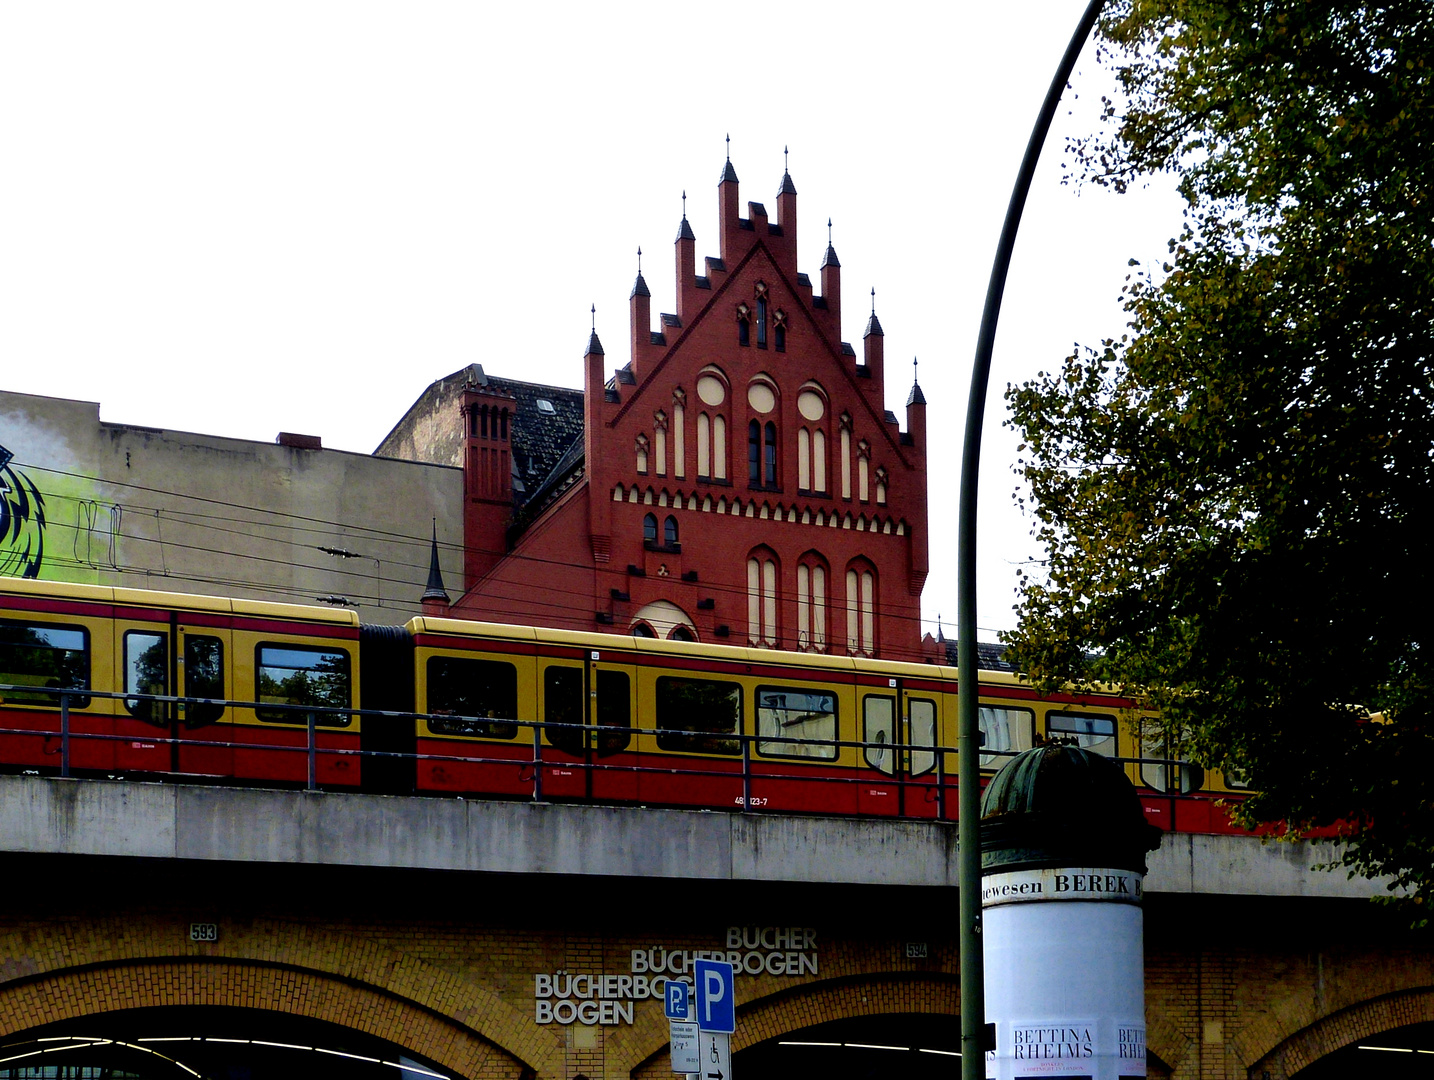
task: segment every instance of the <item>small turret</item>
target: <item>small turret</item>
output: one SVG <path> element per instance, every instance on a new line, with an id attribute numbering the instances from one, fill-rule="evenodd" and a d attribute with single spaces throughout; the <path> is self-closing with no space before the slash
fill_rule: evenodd
<path id="1" fill-rule="evenodd" d="M 695 235 L 690 225 L 685 211 L 686 195 L 684 190 L 683 195 L 683 214 L 675 242 L 677 293 L 677 313 L 680 319 L 687 320 L 695 313 L 696 307 L 691 295 L 696 286 L 695 263 Z"/>
<path id="2" fill-rule="evenodd" d="M 871 392 L 882 395 L 884 386 L 884 332 L 875 312 L 874 303 L 875 288 L 872 288 L 872 309 L 864 334 L 864 362 Z"/>
<path id="3" fill-rule="evenodd" d="M 912 444 L 923 455 L 926 451 L 926 411 L 927 401 L 916 377 L 917 360 L 913 358 L 913 383 L 906 404 L 906 422 L 907 432 Z"/>
<path id="4" fill-rule="evenodd" d="M 641 247 L 637 250 L 638 260 L 638 273 L 630 297 L 631 366 L 634 376 L 639 376 L 641 359 L 651 343 L 651 294 L 641 272 Z"/>
<path id="5" fill-rule="evenodd" d="M 795 251 L 797 235 L 797 191 L 789 172 L 785 169 L 777 195 L 778 222 L 788 243 Z"/>
<path id="6" fill-rule="evenodd" d="M 740 228 L 739 180 L 730 159 L 730 136 L 728 136 L 728 155 L 719 182 L 719 204 L 720 258 L 725 262 L 730 259 L 735 260 L 740 242 L 736 235 Z"/>
<path id="7" fill-rule="evenodd" d="M 592 308 L 593 323 L 585 354 L 584 447 L 586 467 L 590 484 L 600 491 L 607 482 L 603 467 L 601 435 L 605 429 L 605 415 L 608 410 L 606 388 L 604 351 L 595 328 L 595 304 Z M 611 549 L 610 502 L 605 499 L 594 499 L 590 528 L 590 539 L 593 556 L 596 562 L 608 562 Z"/>
<path id="8" fill-rule="evenodd" d="M 831 241 L 831 218 L 828 219 L 829 241 L 820 268 L 822 299 L 829 313 L 837 336 L 840 336 L 840 263 Z"/>

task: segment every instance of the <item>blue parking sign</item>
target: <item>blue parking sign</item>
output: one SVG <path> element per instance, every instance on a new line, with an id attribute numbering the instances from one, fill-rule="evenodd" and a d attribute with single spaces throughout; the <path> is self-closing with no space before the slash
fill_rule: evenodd
<path id="1" fill-rule="evenodd" d="M 689 998 L 691 991 L 689 984 L 673 979 L 668 979 L 665 984 L 665 1016 L 670 1020 L 684 1021 L 689 1019 Z"/>
<path id="2" fill-rule="evenodd" d="M 694 964 L 696 1017 L 700 1031 L 733 1033 L 735 1029 L 735 986 L 733 965 L 724 961 L 696 960 Z"/>

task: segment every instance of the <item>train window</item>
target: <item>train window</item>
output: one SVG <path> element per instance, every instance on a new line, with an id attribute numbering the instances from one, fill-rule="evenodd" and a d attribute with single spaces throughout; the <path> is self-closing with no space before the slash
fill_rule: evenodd
<path id="1" fill-rule="evenodd" d="M 597 703 L 596 721 L 599 727 L 605 729 L 622 729 L 601 732 L 598 737 L 597 748 L 600 756 L 615 754 L 628 748 L 632 735 L 628 729 L 632 726 L 629 676 L 621 671 L 600 670 L 596 673 Z"/>
<path id="2" fill-rule="evenodd" d="M 910 754 L 910 775 L 917 776 L 933 770 L 935 763 L 935 749 L 915 749 L 919 747 L 936 747 L 936 706 L 933 700 L 912 698 L 908 700 L 909 740 L 913 748 Z"/>
<path id="3" fill-rule="evenodd" d="M 83 628 L 0 621 L 0 683 L 51 689 L 89 690 L 90 662 L 87 633 Z M 49 692 L 0 691 L 0 703 L 59 706 L 58 696 Z M 69 697 L 70 707 L 83 708 L 90 704 L 89 695 Z"/>
<path id="4" fill-rule="evenodd" d="M 427 711 L 435 716 L 428 720 L 429 729 L 435 733 L 513 739 L 517 734 L 517 671 L 512 663 L 467 658 L 437 656 L 429 658 L 427 668 Z"/>
<path id="5" fill-rule="evenodd" d="M 1226 765 L 1222 772 L 1225 787 L 1236 790 L 1247 790 L 1250 786 L 1248 776 L 1244 770 L 1234 766 Z"/>
<path id="6" fill-rule="evenodd" d="M 833 694 L 817 690 L 776 687 L 758 687 L 756 693 L 757 713 L 758 753 L 767 756 L 835 759 L 837 755 L 837 702 Z"/>
<path id="7" fill-rule="evenodd" d="M 1031 710 L 981 705 L 979 711 L 980 744 L 984 752 L 980 756 L 980 767 L 998 769 L 1014 754 L 1030 748 L 1033 744 L 1034 724 L 1034 714 Z"/>
<path id="8" fill-rule="evenodd" d="M 1052 712 L 1047 717 L 1047 729 L 1050 734 L 1074 736 L 1078 746 L 1103 756 L 1112 757 L 1116 756 L 1116 723 L 1113 717 L 1106 715 L 1083 715 Z"/>
<path id="9" fill-rule="evenodd" d="M 584 717 L 583 673 L 581 668 L 549 666 L 544 673 L 544 708 L 543 719 L 546 724 L 563 726 L 545 728 L 547 739 L 552 746 L 568 754 L 581 755 L 584 751 L 585 734 L 581 727 Z"/>
<path id="10" fill-rule="evenodd" d="M 1143 734 L 1141 742 L 1141 757 L 1140 774 L 1142 782 L 1154 790 L 1161 792 L 1177 791 L 1185 794 L 1200 790 L 1204 785 L 1204 771 L 1200 766 L 1181 760 L 1181 747 L 1178 738 L 1168 745 L 1164 733 L 1157 730 Z"/>
<path id="11" fill-rule="evenodd" d="M 739 683 L 665 676 L 656 679 L 656 708 L 657 744 L 660 749 L 714 754 L 737 755 L 741 753 L 740 741 L 736 736 L 741 727 L 742 691 Z"/>
<path id="12" fill-rule="evenodd" d="M 186 635 L 184 645 L 185 672 L 184 677 L 185 696 L 214 699 L 223 699 L 225 695 L 222 642 L 219 638 L 205 635 Z M 220 719 L 224 711 L 224 705 L 214 704 L 189 704 L 186 709 L 186 725 L 192 727 L 212 723 Z"/>
<path id="13" fill-rule="evenodd" d="M 261 704 L 297 706 L 295 709 L 255 709 L 256 716 L 263 721 L 293 724 L 307 724 L 307 715 L 301 708 L 340 709 L 351 705 L 350 655 L 344 650 L 284 644 L 261 644 L 256 647 L 256 669 L 257 699 Z M 320 726 L 348 727 L 353 719 L 348 713 L 315 711 L 315 723 Z"/>
<path id="14" fill-rule="evenodd" d="M 893 774 L 895 761 L 892 746 L 895 741 L 895 699 L 887 696 L 869 695 L 863 701 L 863 728 L 862 741 L 868 744 L 864 749 L 864 757 L 869 765 L 887 774 Z"/>
<path id="15" fill-rule="evenodd" d="M 143 631 L 127 631 L 123 636 L 124 670 L 125 691 L 131 694 L 168 695 L 168 634 Z M 123 700 L 126 710 L 134 716 L 149 723 L 164 725 L 168 722 L 167 703 L 130 697 Z"/>

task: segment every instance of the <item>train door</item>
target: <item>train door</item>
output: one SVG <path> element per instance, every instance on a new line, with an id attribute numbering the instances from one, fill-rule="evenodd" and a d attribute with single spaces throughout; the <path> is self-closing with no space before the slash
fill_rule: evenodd
<path id="1" fill-rule="evenodd" d="M 233 727 L 228 721 L 230 714 L 223 702 L 234 698 L 231 671 L 232 635 L 228 627 L 190 626 L 181 622 L 176 629 L 176 695 L 206 700 L 178 704 L 175 710 L 180 741 L 177 747 L 177 771 L 191 775 L 229 777 L 234 775 Z"/>
<path id="2" fill-rule="evenodd" d="M 894 816 L 900 813 L 901 801 L 900 792 L 903 725 L 898 714 L 899 693 L 896 678 L 888 679 L 888 689 L 859 692 L 860 712 L 858 739 L 862 742 L 861 762 L 867 771 L 858 786 L 857 800 L 859 813 L 871 815 Z"/>
<path id="3" fill-rule="evenodd" d="M 937 763 L 938 734 L 942 730 L 941 717 L 942 696 L 940 692 L 924 688 L 913 689 L 905 685 L 905 680 L 897 680 L 901 685 L 904 754 L 902 763 L 904 776 L 901 813 L 908 817 L 936 817 L 940 803 Z"/>
<path id="4" fill-rule="evenodd" d="M 638 799 L 638 768 L 641 760 L 637 752 L 636 667 L 633 663 L 605 659 L 601 650 L 589 650 L 587 654 L 587 723 L 589 730 L 596 729 L 590 737 L 589 795 L 597 800 L 630 802 Z"/>
<path id="5" fill-rule="evenodd" d="M 901 678 L 888 678 L 886 690 L 871 690 L 861 695 L 861 734 L 863 763 L 870 771 L 870 781 L 858 785 L 859 812 L 868 814 L 936 817 L 940 794 L 936 782 L 936 746 L 941 724 L 941 693 L 923 688 L 909 689 Z"/>
<path id="6" fill-rule="evenodd" d="M 176 667 L 173 649 L 176 621 L 172 616 L 165 620 L 116 617 L 112 623 L 113 647 L 124 693 L 137 696 L 121 698 L 116 709 L 112 739 L 105 744 L 105 766 L 126 772 L 172 772 L 176 768 L 178 756 L 176 711 L 173 703 L 138 695 L 172 696 L 176 680 Z"/>
<path id="7" fill-rule="evenodd" d="M 587 710 L 589 670 L 581 654 L 571 659 L 539 657 L 537 663 L 538 720 L 543 724 L 541 741 L 540 790 L 543 798 L 576 798 L 587 796 L 591 742 L 585 723 Z"/>

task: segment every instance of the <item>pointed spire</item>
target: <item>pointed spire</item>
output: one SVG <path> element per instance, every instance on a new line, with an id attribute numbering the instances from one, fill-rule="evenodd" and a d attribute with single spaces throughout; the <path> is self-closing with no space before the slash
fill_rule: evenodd
<path id="1" fill-rule="evenodd" d="M 918 363 L 917 358 L 913 357 L 913 384 L 906 403 L 908 407 L 917 404 L 926 406 L 927 402 L 921 389 L 917 375 L 917 369 Z"/>
<path id="2" fill-rule="evenodd" d="M 783 194 L 797 194 L 793 181 L 790 176 L 787 159 L 788 155 L 788 148 L 784 145 L 784 173 L 778 193 L 779 196 Z"/>
<path id="3" fill-rule="evenodd" d="M 682 217 L 675 243 L 684 239 L 695 241 L 695 235 L 688 221 L 686 210 L 686 206 L 687 196 L 685 190 L 682 193 Z"/>
<path id="4" fill-rule="evenodd" d="M 604 355 L 604 351 L 595 329 L 595 303 L 591 307 L 592 317 L 592 327 L 589 341 L 585 355 Z"/>
<path id="5" fill-rule="evenodd" d="M 640 296 L 647 297 L 651 295 L 643 277 L 641 269 L 641 261 L 642 251 L 639 245 L 637 252 L 638 267 L 636 280 L 631 293 L 629 299 Z"/>
<path id="6" fill-rule="evenodd" d="M 864 337 L 873 336 L 884 336 L 884 332 L 876 315 L 874 301 L 875 291 L 874 286 L 871 290 L 871 313 L 864 333 Z"/>
<path id="7" fill-rule="evenodd" d="M 730 134 L 726 135 L 727 150 L 726 161 L 724 167 L 719 183 L 731 182 L 735 183 L 739 182 L 736 174 L 731 162 L 730 153 Z"/>
<path id="8" fill-rule="evenodd" d="M 436 536 L 436 518 L 434 516 L 430 558 L 430 566 L 426 588 L 421 598 L 422 602 L 439 601 L 445 604 L 449 603 L 450 599 L 445 589 L 441 571 Z"/>
<path id="9" fill-rule="evenodd" d="M 938 644 L 945 644 L 946 640 L 944 636 L 944 627 L 943 627 L 940 613 L 938 613 L 938 634 L 936 640 Z"/>
<path id="10" fill-rule="evenodd" d="M 832 221 L 830 216 L 828 221 L 829 241 L 821 266 L 823 268 L 829 265 L 836 267 L 840 267 L 840 263 L 833 246 L 832 241 Z"/>

